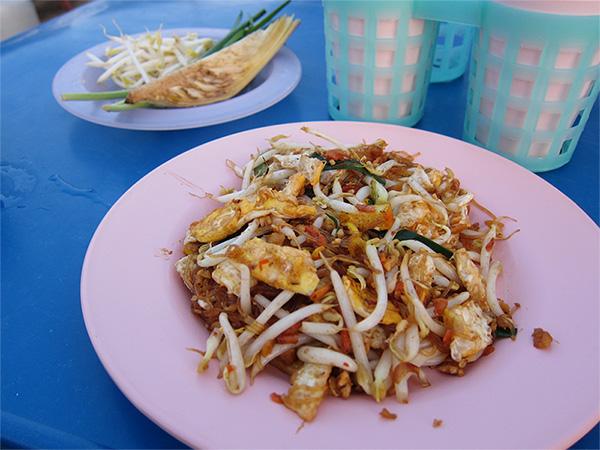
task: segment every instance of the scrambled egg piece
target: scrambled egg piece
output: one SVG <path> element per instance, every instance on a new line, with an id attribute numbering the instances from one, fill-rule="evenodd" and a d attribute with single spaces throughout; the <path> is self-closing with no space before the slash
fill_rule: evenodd
<path id="1" fill-rule="evenodd" d="M 470 300 L 464 303 L 445 310 L 443 318 L 444 322 L 452 331 L 452 339 L 450 344 L 451 358 L 458 362 L 464 359 L 472 361 L 478 358 L 482 350 L 493 343 L 492 335 L 492 331 L 481 308 L 474 302 Z"/>
<path id="2" fill-rule="evenodd" d="M 399 205 L 396 216 L 400 221 L 400 228 L 406 228 L 412 230 L 429 238 L 432 238 L 440 234 L 439 228 L 433 223 L 443 223 L 444 220 L 441 214 L 426 202 L 421 200 L 404 202 Z"/>
<path id="3" fill-rule="evenodd" d="M 379 204 L 377 205 L 363 206 L 364 210 L 356 213 L 340 212 L 339 219 L 342 224 L 346 226 L 350 224 L 355 226 L 361 231 L 372 229 L 382 230 L 386 230 L 390 228 L 394 221 L 394 217 L 392 208 L 390 204 Z"/>
<path id="4" fill-rule="evenodd" d="M 227 288 L 230 293 L 238 296 L 240 295 L 241 273 L 238 267 L 229 260 L 225 260 L 216 266 L 211 275 L 214 281 Z M 253 286 L 257 284 L 256 278 L 250 277 L 250 285 Z"/>
<path id="5" fill-rule="evenodd" d="M 420 251 L 420 252 L 413 254 L 408 261 L 408 266 L 411 279 L 428 286 L 431 286 L 434 274 L 436 270 L 433 259 L 426 251 Z"/>
<path id="6" fill-rule="evenodd" d="M 318 183 L 325 164 L 324 162 L 318 159 L 310 157 L 304 154 L 301 155 L 297 154 L 291 154 L 289 155 L 276 155 L 273 157 L 279 164 L 282 169 L 296 169 L 298 174 L 302 174 L 312 186 Z"/>
<path id="7" fill-rule="evenodd" d="M 229 258 L 236 262 L 247 265 L 252 276 L 275 288 L 288 290 L 299 294 L 310 295 L 316 288 L 319 282 L 316 268 L 309 252 L 289 246 L 282 246 L 268 243 L 258 238 L 253 238 L 228 253 Z"/>
<path id="8" fill-rule="evenodd" d="M 196 257 L 189 255 L 184 257 L 177 261 L 175 265 L 177 271 L 180 275 L 186 286 L 189 290 L 193 292 L 195 287 L 194 276 L 198 269 L 196 262 Z"/>
<path id="9" fill-rule="evenodd" d="M 295 412 L 304 420 L 308 422 L 312 420 L 316 414 L 318 408 L 329 388 L 328 379 L 333 366 L 320 364 L 306 363 L 292 375 L 291 380 L 292 385 L 288 391 L 288 393 L 281 396 L 281 400 L 285 406 Z"/>
<path id="10" fill-rule="evenodd" d="M 466 250 L 464 249 L 460 249 L 455 252 L 454 257 L 458 274 L 459 277 L 469 293 L 471 298 L 476 301 L 479 306 L 485 311 L 489 311 L 489 307 L 487 304 L 485 283 L 477 267 L 470 258 Z"/>
<path id="11" fill-rule="evenodd" d="M 191 224 L 189 232 L 198 242 L 207 243 L 222 240 L 240 229 L 246 224 L 257 218 L 270 215 L 284 219 L 289 219 L 312 215 L 318 213 L 314 206 L 299 204 L 297 199 L 294 195 L 290 195 L 286 192 L 274 190 L 264 186 L 255 194 L 239 200 L 232 200 L 224 206 L 215 210 L 202 220 Z"/>

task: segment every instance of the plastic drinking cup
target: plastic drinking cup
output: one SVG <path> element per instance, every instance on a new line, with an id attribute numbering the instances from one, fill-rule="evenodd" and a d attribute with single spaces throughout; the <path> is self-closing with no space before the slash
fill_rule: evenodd
<path id="1" fill-rule="evenodd" d="M 413 18 L 413 1 L 383 0 L 323 0 L 326 50 L 328 100 L 329 115 L 335 120 L 355 120 L 391 123 L 413 127 L 422 117 L 429 85 L 438 26 L 438 22 Z"/>
<path id="2" fill-rule="evenodd" d="M 600 52 L 598 2 L 562 1 L 483 1 L 440 2 L 431 0 L 417 3 L 415 17 L 452 20 L 476 26 L 469 75 L 469 82 L 463 140 L 484 147 L 518 163 L 535 172 L 552 170 L 569 163 L 599 92 Z M 443 10 L 453 4 L 452 12 Z"/>
<path id="3" fill-rule="evenodd" d="M 454 80 L 462 76 L 465 72 L 469 61 L 473 37 L 474 27 L 450 22 L 440 22 L 436 48 L 430 82 L 434 83 L 439 82 L 446 82 Z"/>

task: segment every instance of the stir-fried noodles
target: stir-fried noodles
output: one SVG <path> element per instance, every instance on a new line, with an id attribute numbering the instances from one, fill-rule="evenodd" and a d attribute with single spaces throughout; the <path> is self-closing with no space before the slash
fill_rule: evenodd
<path id="1" fill-rule="evenodd" d="M 425 366 L 459 376 L 464 374 L 467 365 L 490 353 L 496 338 L 505 333 L 514 337 L 515 329 L 510 306 L 496 296 L 496 281 L 502 265 L 491 257 L 495 241 L 504 239 L 502 221 L 474 202 L 474 194 L 462 188 L 450 169 L 440 170 L 419 165 L 410 154 L 387 150 L 384 140 L 347 146 L 310 128 L 302 130 L 327 140 L 327 146 L 290 142 L 283 136 L 272 137 L 269 149 L 258 151 L 244 167 L 228 163 L 241 179 L 241 188 L 210 197 L 223 205 L 190 226 L 184 243 L 185 256 L 175 266 L 192 294 L 192 310 L 202 318 L 210 332 L 198 370 L 202 373 L 213 359 L 220 361 L 220 373 L 231 393 L 240 393 L 268 363 L 291 375 L 291 388 L 276 399 L 309 422 L 327 393 L 346 398 L 356 391 L 370 395 L 378 402 L 391 395 L 406 404 L 410 377 L 414 377 L 424 386 L 429 386 Z M 482 223 L 471 223 L 469 208 L 478 207 L 490 217 Z"/>

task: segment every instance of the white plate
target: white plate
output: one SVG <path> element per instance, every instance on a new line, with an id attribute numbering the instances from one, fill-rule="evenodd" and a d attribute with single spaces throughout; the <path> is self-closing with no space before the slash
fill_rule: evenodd
<path id="1" fill-rule="evenodd" d="M 61 94 L 69 92 L 96 92 L 122 89 L 110 81 L 101 86 L 95 81 L 102 73 L 101 69 L 89 67 L 84 64 L 89 61 L 86 52 L 102 57 L 104 48 L 110 43 L 106 42 L 89 49 L 72 58 L 55 75 L 52 86 L 54 98 L 65 110 L 82 119 L 102 125 L 119 128 L 139 130 L 172 130 L 194 128 L 224 123 L 251 115 L 267 108 L 282 100 L 294 90 L 301 78 L 301 63 L 295 54 L 288 48 L 284 46 L 279 51 L 246 88 L 232 99 L 209 105 L 187 108 L 157 109 L 143 108 L 120 112 L 107 112 L 102 109 L 103 104 L 112 103 L 119 100 L 95 101 L 62 101 Z M 163 36 L 174 35 L 183 35 L 189 32 L 196 32 L 200 35 L 217 39 L 224 37 L 229 30 L 209 28 L 182 28 L 162 30 Z"/>
<path id="2" fill-rule="evenodd" d="M 329 121 L 313 123 L 280 125 L 239 133 L 197 147 L 160 166 L 135 184 L 109 211 L 91 241 L 83 268 L 81 289 L 83 313 L 89 336 L 104 366 L 124 394 L 147 416 L 190 447 L 212 448 L 568 448 L 599 421 L 598 275 L 599 271 L 599 228 L 572 201 L 533 173 L 491 152 L 447 137 L 393 125 Z M 419 154 L 418 162 L 440 168 L 450 167 L 462 181 L 462 186 L 475 192 L 477 200 L 497 214 L 518 218 L 518 224 L 508 222 L 508 233 L 518 227 L 521 231 L 495 247 L 495 255 L 505 266 L 497 287 L 503 300 L 523 305 L 515 314 L 519 332 L 517 341 L 500 340 L 494 353 L 475 364 L 463 379 L 430 372 L 431 387 L 424 389 L 414 384 L 408 404 L 398 404 L 392 397 L 379 404 L 369 397 L 358 396 L 345 400 L 329 397 L 324 400 L 314 421 L 303 426 L 297 415 L 271 400 L 269 394 L 287 392 L 288 380 L 271 369 L 259 375 L 252 386 L 239 396 L 229 394 L 222 380 L 216 380 L 216 367 L 199 376 L 195 371 L 200 356 L 186 348 L 204 348 L 207 333 L 198 318 L 190 312 L 190 295 L 172 266 L 182 254 L 182 240 L 190 223 L 203 217 L 216 203 L 199 197 L 206 192 L 218 193 L 221 187 L 240 183 L 227 167 L 226 158 L 242 165 L 254 151 L 267 145 L 265 139 L 282 134 L 304 142 L 320 140 L 299 130 L 306 124 L 348 143 L 384 138 L 391 148 Z M 533 348 L 531 334 L 536 326 L 548 330 L 558 341 L 545 351 Z M 379 416 L 383 406 L 399 416 L 393 422 Z M 444 420 L 442 426 L 433 428 L 434 419 Z"/>

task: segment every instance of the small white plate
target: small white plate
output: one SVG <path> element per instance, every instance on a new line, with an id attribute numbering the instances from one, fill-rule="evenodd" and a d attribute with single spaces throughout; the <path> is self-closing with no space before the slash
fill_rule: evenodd
<path id="1" fill-rule="evenodd" d="M 270 126 L 225 137 L 185 152 L 149 173 L 122 196 L 103 219 L 89 246 L 83 266 L 81 292 L 83 313 L 89 336 L 107 372 L 136 407 L 171 434 L 193 448 L 313 448 L 376 449 L 393 448 L 479 449 L 488 448 L 569 448 L 599 421 L 599 364 L 598 317 L 599 230 L 596 224 L 566 196 L 531 172 L 498 155 L 465 142 L 411 128 L 361 122 L 331 121 Z M 476 200 L 499 216 L 511 216 L 518 222 L 506 221 L 506 235 L 518 228 L 519 232 L 493 249 L 504 270 L 498 281 L 498 295 L 510 304 L 521 303 L 514 316 L 519 332 L 516 342 L 506 339 L 497 342 L 493 353 L 474 364 L 463 378 L 428 372 L 431 387 L 412 385 L 408 404 L 399 404 L 393 396 L 380 403 L 362 394 L 345 400 L 331 396 L 324 400 L 314 421 L 303 425 L 296 414 L 270 399 L 270 393 L 287 393 L 290 379 L 271 369 L 259 374 L 241 395 L 230 395 L 222 379 L 217 379 L 217 365 L 200 375 L 195 372 L 200 356 L 188 348 L 204 349 L 208 333 L 198 317 L 190 311 L 190 295 L 173 266 L 182 255 L 183 239 L 191 222 L 199 220 L 218 205 L 202 194 L 220 192 L 221 186 L 239 186 L 240 181 L 228 167 L 227 159 L 242 166 L 257 149 L 268 147 L 266 139 L 283 134 L 298 142 L 330 144 L 299 130 L 305 124 L 348 144 L 385 139 L 389 149 L 418 154 L 417 161 L 424 165 L 452 169 L 464 188 L 475 192 Z M 531 334 L 536 327 L 547 329 L 557 341 L 544 351 L 533 347 Z M 398 415 L 396 420 L 383 419 L 379 414 L 383 407 Z M 433 427 L 434 419 L 443 420 L 441 427 Z"/>
<path id="2" fill-rule="evenodd" d="M 284 46 L 279 51 L 246 88 L 236 96 L 228 100 L 198 107 L 161 109 L 143 108 L 120 112 L 108 112 L 102 109 L 103 104 L 112 103 L 119 100 L 93 101 L 63 101 L 61 97 L 63 93 L 74 92 L 97 92 L 122 89 L 110 81 L 101 86 L 96 81 L 102 70 L 84 65 L 89 60 L 86 51 L 102 58 L 104 48 L 111 42 L 105 42 L 81 53 L 69 60 L 55 75 L 52 86 L 54 98 L 65 110 L 78 117 L 91 122 L 112 127 L 137 130 L 172 130 L 194 128 L 224 123 L 245 117 L 263 110 L 279 102 L 292 92 L 300 81 L 302 70 L 300 61 L 290 49 Z M 184 35 L 191 32 L 218 40 L 227 34 L 229 30 L 209 28 L 181 28 L 162 30 L 163 36 L 176 35 Z"/>

